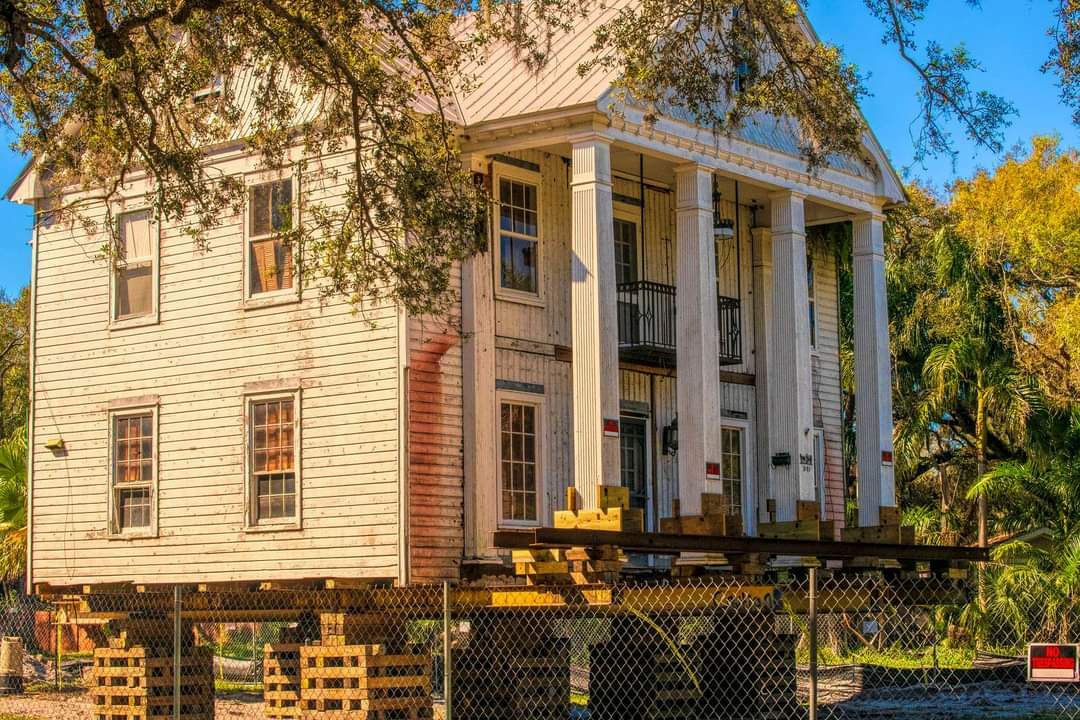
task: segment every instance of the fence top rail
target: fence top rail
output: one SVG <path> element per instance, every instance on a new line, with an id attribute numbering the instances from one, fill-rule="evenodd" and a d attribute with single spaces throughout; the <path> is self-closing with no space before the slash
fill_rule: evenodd
<path id="1" fill-rule="evenodd" d="M 878 558 L 882 559 L 933 562 L 958 561 L 989 562 L 989 549 L 965 546 L 907 545 L 899 544 L 743 537 L 709 536 L 678 534 L 621 532 L 552 528 L 537 528 L 525 531 L 499 531 L 495 533 L 495 546 L 501 549 L 530 549 L 537 548 L 617 546 L 626 551 L 671 555 L 687 552 L 724 553 L 762 553 L 774 556 L 797 556 L 833 559 Z"/>

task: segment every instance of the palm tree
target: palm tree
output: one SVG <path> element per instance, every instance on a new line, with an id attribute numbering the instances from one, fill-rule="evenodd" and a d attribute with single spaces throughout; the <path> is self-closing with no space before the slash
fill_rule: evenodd
<path id="1" fill-rule="evenodd" d="M 27 443 L 26 431 L 23 427 L 12 436 L 0 442 L 0 578 L 6 581 L 17 579 L 25 573 L 27 544 Z"/>
<path id="2" fill-rule="evenodd" d="M 938 407 L 944 421 L 959 408 L 974 413 L 974 435 L 972 439 L 976 468 L 976 478 L 982 478 L 988 471 L 988 444 L 991 427 L 996 435 L 1019 439 L 1025 435 L 1027 422 L 1038 401 L 1037 389 L 1031 379 L 1020 373 L 999 352 L 1000 346 L 994 347 L 978 338 L 960 336 L 936 346 L 930 351 L 924 366 L 924 378 L 929 390 L 929 400 Z M 976 481 L 968 494 L 977 500 L 978 545 L 986 548 L 988 536 L 988 495 L 980 489 L 984 487 Z"/>

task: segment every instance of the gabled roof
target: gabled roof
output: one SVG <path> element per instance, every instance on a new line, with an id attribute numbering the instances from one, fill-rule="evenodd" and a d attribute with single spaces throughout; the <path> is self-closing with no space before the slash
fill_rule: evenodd
<path id="1" fill-rule="evenodd" d="M 612 93 L 616 70 L 596 67 L 583 76 L 579 75 L 578 67 L 590 57 L 596 29 L 639 0 L 610 0 L 587 17 L 576 20 L 571 31 L 554 33 L 548 45 L 546 64 L 538 71 L 531 69 L 513 49 L 505 45 L 494 45 L 487 48 L 483 61 L 466 68 L 466 73 L 473 77 L 473 90 L 459 93 L 457 100 L 462 121 L 466 126 L 515 117 L 582 106 L 594 107 L 605 111 L 613 102 Z M 868 125 L 863 140 L 864 147 L 877 168 L 869 167 L 862 160 L 843 157 L 830 158 L 829 164 L 832 168 L 860 177 L 880 180 L 881 195 L 896 203 L 904 200 L 903 183 Z M 740 140 L 792 156 L 800 155 L 795 127 L 791 120 L 762 114 L 748 120 L 734 135 Z M 804 16 L 802 29 L 815 41 L 819 40 Z M 691 117 L 674 118 L 694 125 Z"/>

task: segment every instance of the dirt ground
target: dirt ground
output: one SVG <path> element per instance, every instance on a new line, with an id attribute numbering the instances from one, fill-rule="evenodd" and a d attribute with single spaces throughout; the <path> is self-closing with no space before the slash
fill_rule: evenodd
<path id="1" fill-rule="evenodd" d="M 86 720 L 92 717 L 94 708 L 89 695 L 80 689 L 70 692 L 50 692 L 32 693 L 16 696 L 0 696 L 0 720 L 9 720 L 10 716 L 40 720 Z M 215 705 L 215 718 L 222 720 L 250 720 L 263 717 L 261 696 L 240 694 L 233 697 L 219 698 Z"/>

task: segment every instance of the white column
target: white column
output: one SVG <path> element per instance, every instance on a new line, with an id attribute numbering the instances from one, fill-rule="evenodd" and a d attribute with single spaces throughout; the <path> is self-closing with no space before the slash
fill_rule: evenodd
<path id="1" fill-rule="evenodd" d="M 797 519 L 798 500 L 814 500 L 811 368 L 804 204 L 804 197 L 798 193 L 784 192 L 771 195 L 773 293 L 768 352 L 768 374 L 770 459 L 778 454 L 788 453 L 791 463 L 772 467 L 773 488 L 776 500 L 778 521 L 791 521 Z"/>
<path id="2" fill-rule="evenodd" d="M 885 273 L 883 216 L 875 213 L 854 218 L 854 300 L 856 379 L 855 399 L 859 518 L 860 527 L 880 525 L 880 507 L 896 507 L 892 436 L 893 422 L 891 398 L 891 380 L 887 299 Z"/>
<path id="3" fill-rule="evenodd" d="M 771 233 L 768 228 L 755 228 L 752 233 L 752 282 L 755 389 L 755 471 L 757 482 L 757 518 L 759 522 L 768 522 L 767 500 L 774 496 L 771 482 L 769 436 L 769 376 L 768 369 L 770 320 L 772 313 L 772 246 Z"/>
<path id="4" fill-rule="evenodd" d="M 683 516 L 701 513 L 701 493 L 706 491 L 706 466 L 720 461 L 719 352 L 715 252 L 712 234 L 712 173 L 698 164 L 676 167 L 677 247 L 677 269 L 676 284 L 678 455 L 679 500 Z"/>
<path id="5" fill-rule="evenodd" d="M 613 229 L 610 146 L 604 138 L 591 136 L 575 139 L 572 150 L 572 308 L 574 463 L 574 480 L 583 508 L 596 507 L 596 485 L 620 485 L 619 408 L 617 311 Z"/>

